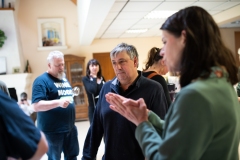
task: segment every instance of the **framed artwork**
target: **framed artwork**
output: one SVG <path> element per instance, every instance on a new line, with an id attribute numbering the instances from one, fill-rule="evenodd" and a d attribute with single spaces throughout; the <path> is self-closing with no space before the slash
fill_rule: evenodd
<path id="1" fill-rule="evenodd" d="M 20 68 L 18 67 L 14 67 L 13 69 L 13 73 L 20 73 Z"/>
<path id="2" fill-rule="evenodd" d="M 38 43 L 39 41 L 38 47 L 39 45 L 38 50 L 54 50 L 63 49 L 67 49 L 67 47 L 65 43 L 64 23 L 64 19 L 62 18 L 40 18 L 37 20 L 38 28 Z"/>

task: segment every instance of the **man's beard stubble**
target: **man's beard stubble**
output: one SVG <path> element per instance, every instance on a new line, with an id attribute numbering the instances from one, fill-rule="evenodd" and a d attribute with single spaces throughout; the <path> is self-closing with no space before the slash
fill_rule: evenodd
<path id="1" fill-rule="evenodd" d="M 61 80 L 66 77 L 66 76 L 65 72 L 60 72 L 59 74 L 58 72 L 57 78 Z"/>

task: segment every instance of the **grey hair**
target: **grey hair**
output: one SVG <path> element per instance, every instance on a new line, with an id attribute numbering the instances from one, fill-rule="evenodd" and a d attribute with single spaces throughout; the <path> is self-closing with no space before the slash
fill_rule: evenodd
<path id="1" fill-rule="evenodd" d="M 50 63 L 51 63 L 54 58 L 64 58 L 64 54 L 62 52 L 58 51 L 51 51 L 48 56 L 47 58 L 47 62 Z"/>
<path id="2" fill-rule="evenodd" d="M 136 49 L 133 45 L 129 45 L 125 43 L 121 43 L 117 45 L 110 53 L 110 57 L 113 58 L 117 56 L 117 54 L 123 51 L 126 51 L 129 56 L 131 60 L 134 60 L 135 56 L 136 57 L 138 61 L 138 53 Z"/>

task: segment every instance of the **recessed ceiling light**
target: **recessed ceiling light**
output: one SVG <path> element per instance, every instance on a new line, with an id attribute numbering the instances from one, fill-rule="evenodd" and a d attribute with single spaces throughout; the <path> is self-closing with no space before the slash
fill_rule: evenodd
<path id="1" fill-rule="evenodd" d="M 232 24 L 240 24 L 240 20 L 236 21 L 230 23 Z"/>
<path id="2" fill-rule="evenodd" d="M 151 11 L 151 12 L 147 14 L 144 18 L 147 19 L 165 19 L 177 12 L 178 11 Z"/>
<path id="3" fill-rule="evenodd" d="M 147 31 L 149 29 L 129 29 L 131 30 L 127 30 L 126 33 L 143 33 Z"/>

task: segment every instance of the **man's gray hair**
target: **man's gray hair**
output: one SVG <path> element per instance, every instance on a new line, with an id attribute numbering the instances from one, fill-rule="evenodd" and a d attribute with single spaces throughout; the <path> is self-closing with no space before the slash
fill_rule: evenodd
<path id="1" fill-rule="evenodd" d="M 131 60 L 134 60 L 135 56 L 136 57 L 138 61 L 138 53 L 136 49 L 133 45 L 129 45 L 125 43 L 121 43 L 117 45 L 110 53 L 110 57 L 113 58 L 117 56 L 117 54 L 123 51 L 126 51 L 129 56 Z"/>
<path id="2" fill-rule="evenodd" d="M 48 56 L 47 58 L 47 62 L 50 63 L 51 63 L 54 58 L 64 58 L 64 54 L 62 52 L 58 51 L 51 51 Z"/>

